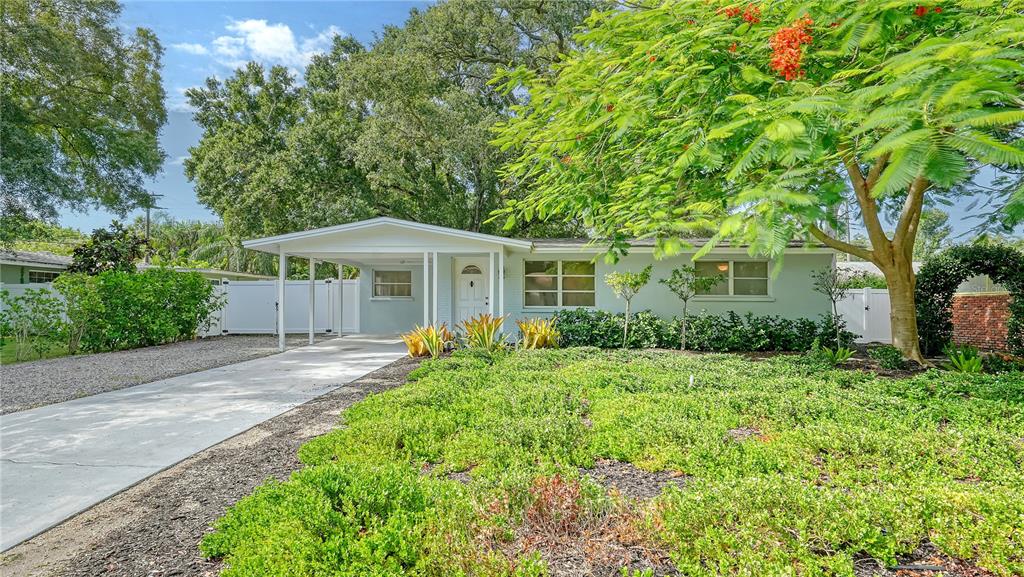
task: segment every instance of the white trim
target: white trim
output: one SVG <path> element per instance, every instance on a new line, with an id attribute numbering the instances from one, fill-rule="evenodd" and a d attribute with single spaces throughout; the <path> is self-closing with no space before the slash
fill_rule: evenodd
<path id="1" fill-rule="evenodd" d="M 429 253 L 425 251 L 423 253 L 423 285 L 422 289 L 423 301 L 423 326 L 425 327 L 430 324 L 430 313 L 428 293 L 429 293 Z"/>
<path id="2" fill-rule="evenodd" d="M 434 324 L 439 324 L 438 313 L 438 253 L 433 251 L 432 256 L 433 265 L 432 270 L 432 316 Z"/>
<path id="3" fill-rule="evenodd" d="M 499 316 L 504 316 L 505 312 L 504 307 L 505 282 L 504 261 L 504 249 L 498 253 L 498 264 L 497 271 L 499 287 L 498 289 L 499 307 L 498 306 Z"/>
<path id="4" fill-rule="evenodd" d="M 563 262 L 588 262 L 571 257 L 569 258 L 545 259 L 541 258 L 531 259 L 523 259 L 523 274 L 522 293 L 523 297 L 522 304 L 523 309 L 533 311 L 569 309 L 597 309 L 597 291 L 599 279 L 597 272 L 597 263 L 590 261 L 594 266 L 594 291 L 574 290 L 566 291 L 563 287 L 563 280 L 565 276 L 590 279 L 591 275 L 563 275 Z M 554 260 L 556 264 L 556 272 L 555 276 L 557 285 L 555 290 L 533 291 L 526 288 L 527 275 L 525 271 L 526 263 L 531 261 L 536 262 L 545 262 L 545 260 Z M 526 292 L 540 292 L 555 293 L 557 297 L 557 305 L 526 305 Z M 572 293 L 588 293 L 593 292 L 595 301 L 594 305 L 564 305 L 562 296 L 565 292 Z"/>
<path id="5" fill-rule="evenodd" d="M 427 232 L 459 238 L 489 242 L 529 249 L 534 245 L 531 241 L 522 240 L 466 231 L 445 227 L 420 223 L 389 217 L 378 217 L 371 219 L 328 227 L 267 237 L 246 240 L 241 244 L 246 248 L 253 248 L 341 232 L 354 231 L 385 225 L 391 225 L 412 230 Z"/>
<path id="6" fill-rule="evenodd" d="M 496 282 L 494 281 L 495 267 L 495 252 L 489 252 L 489 282 L 488 313 L 493 316 L 495 312 L 495 298 Z"/>
<path id="7" fill-rule="evenodd" d="M 286 343 L 285 318 L 285 285 L 287 273 L 287 254 L 283 252 L 279 255 L 278 288 L 277 309 L 278 325 L 278 350 L 284 352 Z"/>
<path id="8" fill-rule="evenodd" d="M 695 264 L 699 262 L 726 262 L 730 265 L 726 281 L 728 285 L 728 294 L 718 294 L 694 295 L 694 300 L 708 301 L 755 302 L 768 302 L 775 301 L 774 294 L 774 285 L 771 270 L 771 260 L 757 257 L 735 258 L 725 258 L 717 259 L 704 257 L 696 261 L 690 261 Z M 735 264 L 739 262 L 751 262 L 764 263 L 767 269 L 766 286 L 767 293 L 763 295 L 734 295 Z M 761 277 L 741 277 L 741 279 L 760 280 Z"/>
<path id="9" fill-rule="evenodd" d="M 315 341 L 315 334 L 314 330 L 315 320 L 315 265 L 316 261 L 313 259 L 309 259 L 308 288 L 308 342 L 311 346 Z"/>

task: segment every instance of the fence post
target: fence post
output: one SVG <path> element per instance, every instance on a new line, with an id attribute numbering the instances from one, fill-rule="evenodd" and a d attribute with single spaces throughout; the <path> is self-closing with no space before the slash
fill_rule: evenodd
<path id="1" fill-rule="evenodd" d="M 870 287 L 863 287 L 863 304 L 862 317 L 863 321 L 862 324 L 864 332 L 865 333 L 862 338 L 867 342 L 871 342 L 873 340 L 871 336 L 872 332 L 869 327 L 869 320 L 870 316 L 869 313 L 872 294 Z"/>
<path id="2" fill-rule="evenodd" d="M 230 298 L 229 292 L 230 290 L 230 281 L 226 278 L 221 278 L 221 293 L 224 299 L 223 304 L 220 310 L 220 319 L 221 335 L 229 333 L 227 326 L 227 314 L 228 302 Z"/>

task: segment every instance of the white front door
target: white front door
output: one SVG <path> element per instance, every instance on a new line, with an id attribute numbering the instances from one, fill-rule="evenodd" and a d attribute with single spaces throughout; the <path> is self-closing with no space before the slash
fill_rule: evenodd
<path id="1" fill-rule="evenodd" d="M 458 258 L 455 260 L 456 286 L 456 326 L 471 317 L 488 312 L 489 306 L 489 277 L 486 259 Z"/>

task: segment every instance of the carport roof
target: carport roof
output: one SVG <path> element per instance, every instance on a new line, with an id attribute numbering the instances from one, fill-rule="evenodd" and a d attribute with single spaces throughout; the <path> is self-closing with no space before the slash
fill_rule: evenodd
<path id="1" fill-rule="evenodd" d="M 531 241 L 504 237 L 415 222 L 389 217 L 379 217 L 340 225 L 242 241 L 243 247 L 277 254 L 283 245 L 295 241 L 315 239 L 339 233 L 365 230 L 387 226 L 393 226 L 409 230 L 429 233 L 452 239 L 473 240 L 529 250 L 533 245 Z"/>

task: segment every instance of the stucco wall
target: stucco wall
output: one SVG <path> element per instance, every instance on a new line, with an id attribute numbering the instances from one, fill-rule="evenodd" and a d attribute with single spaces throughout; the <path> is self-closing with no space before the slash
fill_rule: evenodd
<path id="1" fill-rule="evenodd" d="M 769 280 L 769 297 L 696 297 L 690 304 L 690 314 L 699 314 L 702 310 L 712 314 L 722 314 L 731 310 L 743 314 L 751 312 L 757 315 L 777 315 L 787 318 L 815 318 L 829 311 L 827 298 L 813 290 L 811 275 L 812 271 L 831 266 L 832 255 L 827 253 L 794 253 L 786 256 L 779 276 Z M 690 254 L 655 261 L 650 254 L 634 254 L 623 258 L 616 264 L 608 264 L 599 258 L 596 264 L 596 308 L 617 312 L 625 311 L 624 301 L 618 299 L 604 281 L 604 276 L 614 270 L 640 270 L 649 263 L 653 264 L 652 280 L 633 301 L 633 311 L 649 310 L 667 319 L 680 314 L 681 304 L 677 297 L 657 281 L 669 276 L 673 268 L 690 263 Z M 423 290 L 422 265 L 381 265 L 380 270 L 412 270 L 412 298 L 373 299 L 372 292 L 373 265 L 360 269 L 360 332 L 382 334 L 403 332 L 423 322 Z M 514 332 L 516 319 L 551 316 L 557 309 L 553 307 L 544 308 L 524 307 L 524 260 L 588 260 L 593 256 L 574 252 L 533 254 L 522 252 L 508 254 L 505 258 L 505 312 L 511 317 L 507 323 L 507 331 Z M 453 254 L 440 254 L 438 260 L 438 320 L 451 326 L 455 307 L 453 291 L 454 281 Z M 710 256 L 707 260 L 754 260 L 743 254 Z"/>
<path id="2" fill-rule="evenodd" d="M 769 297 L 696 297 L 690 301 L 690 313 L 695 314 L 703 310 L 713 314 L 720 314 L 733 310 L 742 314 L 749 312 L 759 315 L 777 315 L 787 318 L 814 318 L 829 311 L 829 303 L 825 296 L 814 291 L 810 275 L 813 270 L 831 267 L 832 255 L 825 253 L 786 254 L 781 273 L 775 278 L 770 280 Z M 650 310 L 665 319 L 681 314 L 681 301 L 657 280 L 670 276 L 672 268 L 691 263 L 689 254 L 662 260 L 654 260 L 651 254 L 632 254 L 622 259 L 616 264 L 607 264 L 600 258 L 596 264 L 596 308 L 617 312 L 625 311 L 625 302 L 616 297 L 604 281 L 604 275 L 615 270 L 641 271 L 648 263 L 653 265 L 651 281 L 633 300 L 632 311 Z M 524 260 L 586 260 L 586 256 L 571 252 L 552 254 L 514 253 L 506 259 L 506 312 L 516 318 L 549 316 L 557 309 L 523 307 Z M 727 256 L 711 255 L 707 260 L 757 260 L 739 254 Z"/>

